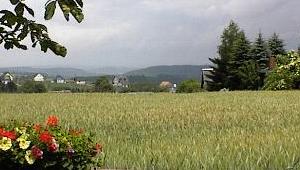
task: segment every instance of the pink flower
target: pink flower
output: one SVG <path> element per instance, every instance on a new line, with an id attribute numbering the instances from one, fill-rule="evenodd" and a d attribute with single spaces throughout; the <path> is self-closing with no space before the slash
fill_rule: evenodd
<path id="1" fill-rule="evenodd" d="M 59 147 L 59 145 L 55 142 L 48 144 L 48 149 L 51 153 L 52 151 L 53 153 L 58 151 Z"/>
<path id="2" fill-rule="evenodd" d="M 43 159 L 43 151 L 36 146 L 33 146 L 31 149 L 31 151 L 33 155 L 36 159 Z"/>
<path id="3" fill-rule="evenodd" d="M 68 148 L 66 152 L 67 153 L 67 157 L 70 159 L 74 154 L 75 153 L 74 149 L 70 148 Z"/>

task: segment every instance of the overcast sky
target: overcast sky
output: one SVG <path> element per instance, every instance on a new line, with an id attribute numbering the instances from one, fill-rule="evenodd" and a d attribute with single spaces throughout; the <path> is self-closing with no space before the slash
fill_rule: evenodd
<path id="1" fill-rule="evenodd" d="M 161 65 L 205 64 L 209 63 L 208 58 L 215 56 L 221 33 L 230 20 L 236 21 L 252 41 L 260 29 L 266 38 L 274 32 L 279 33 L 281 38 L 285 40 L 286 49 L 296 49 L 300 42 L 300 0 L 178 0 L 85 0 L 84 12 L 85 18 L 82 24 L 77 24 L 73 19 L 67 23 L 63 18 L 61 11 L 57 11 L 53 19 L 45 22 L 42 18 L 46 0 L 26 0 L 36 12 L 36 19 L 48 26 L 49 32 L 53 39 L 65 45 L 68 49 L 68 56 L 64 58 L 58 57 L 51 53 L 44 54 L 38 48 L 25 51 L 0 49 L 0 67 L 13 66 L 59 66 L 78 67 L 87 66 L 91 67 L 116 66 L 139 67 Z M 0 8 L 10 7 L 7 0 L 1 0 Z"/>

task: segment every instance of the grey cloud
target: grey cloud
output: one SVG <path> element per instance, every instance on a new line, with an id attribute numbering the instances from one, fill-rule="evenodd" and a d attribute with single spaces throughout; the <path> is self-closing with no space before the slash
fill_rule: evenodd
<path id="1" fill-rule="evenodd" d="M 66 23 L 59 12 L 55 16 L 53 20 L 46 22 L 42 20 L 42 10 L 37 10 L 38 14 L 36 19 L 43 22 L 49 27 L 50 33 L 56 40 L 64 44 L 68 47 L 69 53 L 68 57 L 64 59 L 57 57 L 50 53 L 44 54 L 37 49 L 26 51 L 12 51 L 0 50 L 0 66 L 27 65 L 49 65 L 78 66 L 82 65 L 105 66 L 144 66 L 166 64 L 204 64 L 208 63 L 208 58 L 216 55 L 216 48 L 218 44 L 220 35 L 225 27 L 231 19 L 237 21 L 242 28 L 246 31 L 248 36 L 253 40 L 259 30 L 262 30 L 266 37 L 277 31 L 286 42 L 288 50 L 289 49 L 298 47 L 300 30 L 298 17 L 300 12 L 297 8 L 300 6 L 300 0 L 251 0 L 247 1 L 237 0 L 137 0 L 109 0 L 97 1 L 93 1 L 86 1 L 85 8 L 86 19 L 82 24 L 78 24 L 74 21 Z M 29 1 L 32 6 L 36 9 L 43 9 L 43 2 L 39 1 Z M 7 3 L 2 6 L 7 7 Z"/>

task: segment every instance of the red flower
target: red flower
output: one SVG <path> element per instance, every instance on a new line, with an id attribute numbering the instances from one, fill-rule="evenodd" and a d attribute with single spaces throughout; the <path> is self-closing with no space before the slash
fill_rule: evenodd
<path id="1" fill-rule="evenodd" d="M 2 128 L 0 128 L 0 134 L 2 137 L 2 134 L 5 130 Z"/>
<path id="2" fill-rule="evenodd" d="M 97 143 L 96 143 L 95 147 L 92 153 L 93 156 L 95 156 L 100 153 L 102 152 L 102 145 Z"/>
<path id="3" fill-rule="evenodd" d="M 38 134 L 41 130 L 41 125 L 39 124 L 35 124 L 33 127 L 33 128 Z"/>
<path id="4" fill-rule="evenodd" d="M 53 143 L 48 144 L 48 150 L 51 152 L 57 152 L 59 147 L 59 145 L 55 142 Z"/>
<path id="5" fill-rule="evenodd" d="M 7 131 L 3 129 L 0 129 L 0 136 L 2 137 L 6 137 L 12 140 L 15 140 L 16 138 L 16 133 L 13 131 Z"/>
<path id="6" fill-rule="evenodd" d="M 33 156 L 37 159 L 43 159 L 43 156 L 42 158 L 43 154 L 43 151 L 36 146 L 33 146 L 31 149 Z"/>
<path id="7" fill-rule="evenodd" d="M 96 144 L 95 149 L 100 152 L 102 152 L 102 145 L 97 143 Z"/>
<path id="8" fill-rule="evenodd" d="M 50 115 L 47 120 L 46 124 L 49 126 L 57 126 L 58 125 L 58 121 L 59 121 L 57 117 L 53 115 Z"/>
<path id="9" fill-rule="evenodd" d="M 53 137 L 48 131 L 46 131 L 42 132 L 39 136 L 39 140 L 44 143 L 48 144 L 52 143 Z"/>

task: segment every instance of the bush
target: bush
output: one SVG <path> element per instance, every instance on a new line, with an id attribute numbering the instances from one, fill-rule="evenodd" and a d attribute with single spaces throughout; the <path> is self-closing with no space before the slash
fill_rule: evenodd
<path id="1" fill-rule="evenodd" d="M 128 90 L 130 92 L 152 92 L 156 93 L 161 92 L 167 92 L 167 90 L 162 88 L 158 85 L 153 83 L 133 83 L 135 84 L 130 84 Z"/>
<path id="2" fill-rule="evenodd" d="M 54 91 L 58 92 L 63 91 L 71 91 L 73 93 L 80 93 L 93 92 L 94 90 L 94 86 L 86 84 L 87 85 L 80 85 L 73 83 L 60 84 L 54 83 L 48 83 L 47 85 L 48 91 Z"/>
<path id="3" fill-rule="evenodd" d="M 65 131 L 60 128 L 57 117 L 53 116 L 49 116 L 45 125 L 24 123 L 22 126 L 15 125 L 4 128 L 0 128 L 0 161 L 1 169 L 13 170 L 18 169 L 84 169 L 98 166 L 103 164 L 103 154 L 101 145 L 93 143 L 91 136 L 83 134 L 81 131 L 75 130 Z"/>
<path id="4" fill-rule="evenodd" d="M 291 51 L 293 52 L 290 52 L 286 55 L 277 56 L 277 65 L 275 69 L 268 73 L 268 74 L 265 80 L 265 85 L 263 89 L 268 90 L 287 90 L 292 89 L 299 88 L 300 74 L 300 57 L 298 53 Z"/>
<path id="5" fill-rule="evenodd" d="M 47 92 L 47 89 L 44 83 L 29 81 L 25 82 L 22 86 L 21 91 L 25 93 L 43 93 Z"/>
<path id="6" fill-rule="evenodd" d="M 176 91 L 178 93 L 193 93 L 201 91 L 201 84 L 196 80 L 186 80 L 182 82 L 181 82 L 178 87 Z"/>
<path id="7" fill-rule="evenodd" d="M 14 82 L 10 82 L 6 84 L 3 84 L 1 81 L 0 84 L 0 92 L 11 93 L 17 92 L 18 89 L 17 86 Z"/>
<path id="8" fill-rule="evenodd" d="M 114 89 L 111 83 L 109 83 L 109 81 L 107 77 L 103 76 L 101 77 L 96 81 L 95 86 L 95 91 L 98 92 L 114 92 Z"/>

